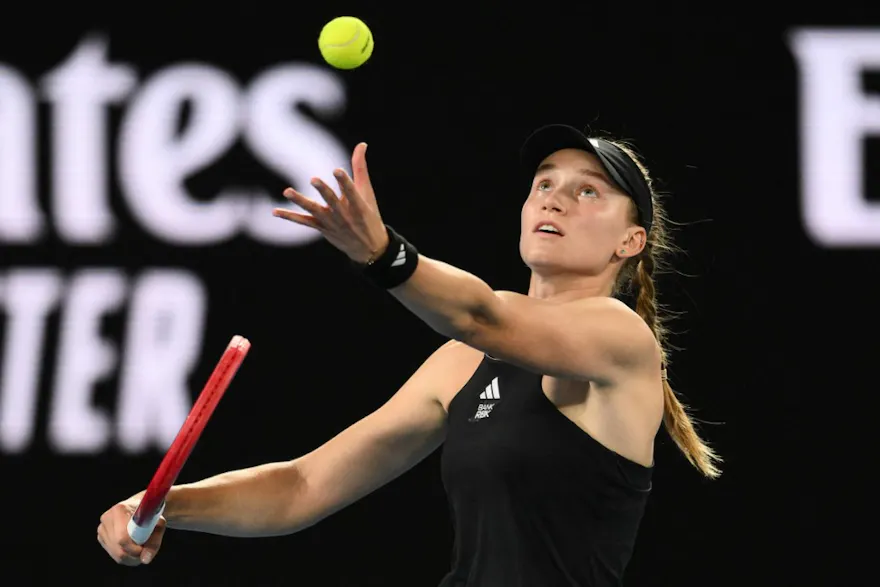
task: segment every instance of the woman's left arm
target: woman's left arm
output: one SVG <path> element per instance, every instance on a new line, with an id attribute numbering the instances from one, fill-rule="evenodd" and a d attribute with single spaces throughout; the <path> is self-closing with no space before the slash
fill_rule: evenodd
<path id="1" fill-rule="evenodd" d="M 388 289 L 392 295 L 437 332 L 501 359 L 545 374 L 585 380 L 602 380 L 612 366 L 641 361 L 656 354 L 657 346 L 653 335 L 642 319 L 623 304 L 611 298 L 592 298 L 560 303 L 537 299 L 510 292 L 497 292 L 476 276 L 445 263 L 419 255 L 406 262 L 416 267 L 404 282 Z M 320 230 L 328 241 L 359 264 L 398 254 L 388 250 L 391 240 L 380 215 L 368 174 L 365 157 L 366 145 L 361 143 L 355 149 L 352 159 L 353 179 L 341 169 L 335 171 L 341 197 L 316 177 L 312 182 L 327 204 L 323 206 L 288 188 L 283 195 L 310 214 L 302 214 L 282 209 L 274 210 L 276 216 Z"/>

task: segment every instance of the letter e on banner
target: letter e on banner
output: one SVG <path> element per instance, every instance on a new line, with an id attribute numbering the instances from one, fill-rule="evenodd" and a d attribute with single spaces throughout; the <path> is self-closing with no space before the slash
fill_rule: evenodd
<path id="1" fill-rule="evenodd" d="M 880 204 L 870 202 L 864 191 L 867 164 L 864 160 L 863 143 L 866 137 L 880 134 L 880 96 L 869 95 L 863 88 L 862 77 L 867 70 L 880 71 L 880 31 L 804 28 L 791 31 L 788 41 L 800 71 L 800 167 L 803 219 L 808 234 L 817 244 L 827 247 L 880 247 Z"/>

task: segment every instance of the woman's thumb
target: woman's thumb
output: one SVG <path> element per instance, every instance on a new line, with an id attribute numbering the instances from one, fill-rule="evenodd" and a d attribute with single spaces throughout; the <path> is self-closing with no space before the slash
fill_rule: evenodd
<path id="1" fill-rule="evenodd" d="M 145 544 L 143 545 L 140 560 L 142 564 L 149 564 L 155 557 L 161 545 L 162 539 L 165 531 L 165 527 L 164 523 L 159 523 Z"/>

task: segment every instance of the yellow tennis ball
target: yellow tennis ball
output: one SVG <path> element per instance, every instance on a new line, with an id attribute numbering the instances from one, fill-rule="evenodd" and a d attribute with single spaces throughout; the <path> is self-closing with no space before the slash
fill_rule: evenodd
<path id="1" fill-rule="evenodd" d="M 356 17 L 342 16 L 333 19 L 324 26 L 319 36 L 318 44 L 322 55 L 326 62 L 335 68 L 348 70 L 357 68 L 366 62 L 372 54 L 374 46 L 373 36 L 370 30 L 364 22 Z"/>

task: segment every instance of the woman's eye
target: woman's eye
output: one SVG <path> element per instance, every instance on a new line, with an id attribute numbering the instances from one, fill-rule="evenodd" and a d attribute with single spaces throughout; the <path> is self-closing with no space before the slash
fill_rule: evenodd
<path id="1" fill-rule="evenodd" d="M 538 183 L 537 188 L 539 190 L 546 190 L 550 188 L 550 184 L 548 180 L 543 180 Z"/>
<path id="2" fill-rule="evenodd" d="M 583 188 L 579 194 L 585 197 L 592 198 L 597 197 L 597 193 L 595 189 L 587 187 L 588 188 Z"/>

